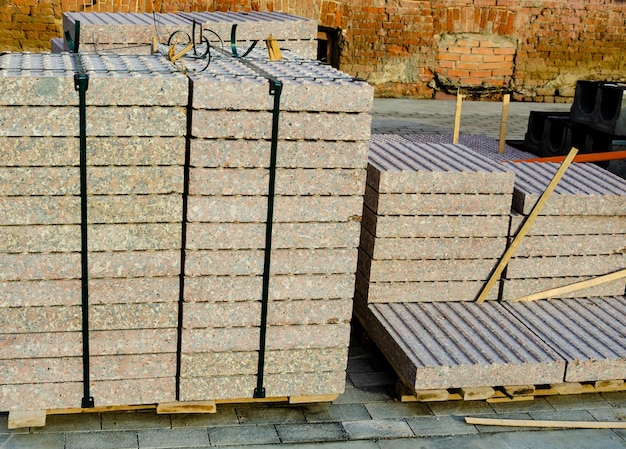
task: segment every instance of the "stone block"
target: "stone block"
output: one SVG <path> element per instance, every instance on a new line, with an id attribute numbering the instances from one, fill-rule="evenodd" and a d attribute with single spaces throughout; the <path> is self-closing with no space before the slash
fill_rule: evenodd
<path id="1" fill-rule="evenodd" d="M 100 355 L 146 354 L 173 353 L 177 351 L 177 328 L 160 328 L 156 329 L 146 328 L 143 329 L 94 330 L 90 332 L 90 353 L 95 356 Z"/>
<path id="2" fill-rule="evenodd" d="M 452 301 L 475 301 L 487 281 L 482 280 L 474 281 L 456 281 L 450 280 L 423 282 L 368 282 L 364 276 L 357 274 L 356 289 L 369 303 L 421 302 Z M 486 300 L 498 300 L 498 288 L 493 288 L 487 296 Z"/>
<path id="3" fill-rule="evenodd" d="M 424 389 L 453 388 L 505 385 L 559 383 L 565 372 L 565 361 L 549 346 L 523 325 L 501 305 L 496 300 L 480 304 L 473 302 L 450 302 L 391 304 L 363 304 L 362 300 L 357 300 L 356 305 L 357 316 L 365 325 L 368 332 L 393 365 L 401 379 L 416 390 Z"/>
<path id="4" fill-rule="evenodd" d="M 80 195 L 80 172 L 78 167 L 12 167 L 10 168 L 0 168 L 0 196 L 41 196 Z"/>
<path id="5" fill-rule="evenodd" d="M 0 252 L 5 253 L 45 253 L 52 252 L 56 253 L 79 252 L 81 247 L 80 232 L 80 225 L 34 225 L 32 226 L 0 226 Z"/>
<path id="6" fill-rule="evenodd" d="M 81 275 L 81 257 L 79 253 L 62 253 L 56 254 L 52 253 L 36 254 L 31 253 L 13 254 L 6 254 L 0 253 L 0 281 L 9 281 L 41 280 L 68 279 L 80 279 Z"/>
<path id="7" fill-rule="evenodd" d="M 353 273 L 356 269 L 357 248 L 349 249 L 339 248 L 337 249 L 278 249 L 272 251 L 271 264 L 271 273 L 275 275 L 286 274 L 312 274 Z M 217 251 L 199 250 L 199 251 L 186 251 L 186 275 L 191 276 L 214 275 L 258 275 L 263 273 L 264 251 L 258 250 L 229 250 Z"/>
<path id="8" fill-rule="evenodd" d="M 125 355 L 103 356 L 93 356 L 90 362 L 90 366 L 92 374 L 91 379 L 95 381 L 110 380 L 149 379 L 172 377 L 176 376 L 176 353 L 170 353 L 143 354 Z M 126 401 L 125 397 L 119 397 L 117 401 Z"/>
<path id="9" fill-rule="evenodd" d="M 267 324 L 270 326 L 350 323 L 352 311 L 352 302 L 350 298 L 345 299 L 323 300 L 303 300 L 273 301 L 268 304 Z M 242 326 L 249 327 L 261 325 L 261 301 L 240 301 L 238 302 L 200 302 L 188 303 L 184 304 L 183 323 L 183 328 L 216 328 Z"/>
<path id="10" fill-rule="evenodd" d="M 0 214 L 2 217 L 0 225 L 49 225 L 80 224 L 80 198 L 73 196 L 6 196 L 0 198 Z"/>
<path id="11" fill-rule="evenodd" d="M 81 332 L 77 330 L 72 332 L 45 332 L 35 329 L 31 332 L 23 333 L 4 333 L 0 334 L 0 359 L 4 360 L 13 359 L 45 358 L 74 357 L 80 357 L 82 354 L 82 336 Z"/>
<path id="12" fill-rule="evenodd" d="M 53 280 L 0 282 L 0 307 L 17 307 L 58 306 L 81 305 L 81 281 L 77 279 L 75 280 Z"/>
<path id="13" fill-rule="evenodd" d="M 278 134 L 280 139 L 298 140 L 296 139 L 317 140 L 358 141 L 368 140 L 370 134 L 371 116 L 366 113 L 337 113 L 281 112 L 279 121 Z M 272 127 L 272 112 L 261 111 L 194 110 L 191 131 L 192 136 L 200 138 L 247 139 L 270 139 Z M 2 117 L 2 108 L 0 108 L 0 117 Z"/>
<path id="14" fill-rule="evenodd" d="M 60 358 L 29 358 L 4 360 L 0 368 L 0 374 L 3 380 L 2 385 L 49 383 L 54 382 L 65 382 L 80 381 L 82 378 L 82 357 L 62 357 Z"/>
<path id="15" fill-rule="evenodd" d="M 117 304 L 130 303 L 177 302 L 179 299 L 179 277 L 170 276 L 168 277 L 150 277 L 103 279 L 90 279 L 89 284 L 89 298 L 90 304 Z"/>
<path id="16" fill-rule="evenodd" d="M 88 230 L 88 246 L 90 251 L 117 251 L 168 250 L 180 248 L 182 240 L 182 229 L 180 224 L 174 223 L 149 223 L 147 224 L 101 224 L 91 225 Z"/>
<path id="17" fill-rule="evenodd" d="M 497 259 L 453 259 L 423 260 L 372 260 L 361 251 L 358 269 L 371 282 L 412 282 L 435 281 L 460 281 L 487 280 L 491 272 L 497 263 Z"/>
<path id="18" fill-rule="evenodd" d="M 88 188 L 88 194 L 93 195 L 129 195 L 146 194 L 155 195 L 160 194 L 183 193 L 183 182 L 184 172 L 182 167 L 158 167 L 95 167 L 87 170 Z"/>
<path id="19" fill-rule="evenodd" d="M 55 382 L 51 383 L 28 384 L 6 385 L 4 384 L 0 385 L 0 410 L 4 411 L 19 410 L 28 410 L 37 409 L 41 410 L 67 408 L 79 408 L 81 405 L 81 400 L 83 396 L 83 386 L 82 382 L 68 382 L 58 383 Z"/>
<path id="20" fill-rule="evenodd" d="M 295 373 L 281 374 L 269 374 L 264 377 L 264 387 L 266 391 L 266 397 L 305 396 L 332 394 L 341 394 L 345 388 L 345 371 L 336 372 Z M 240 376 L 206 377 L 197 378 L 181 379 L 181 400 L 188 401 L 214 399 L 232 399 L 250 397 L 257 384 L 256 375 Z"/>
<path id="21" fill-rule="evenodd" d="M 318 274 L 314 275 L 277 275 L 270 277 L 268 296 L 271 300 L 328 299 L 337 298 L 351 298 L 354 292 L 354 274 Z M 251 301 L 262 300 L 262 276 L 205 276 L 203 277 L 186 277 L 184 294 L 186 302 L 231 301 Z"/>
<path id="22" fill-rule="evenodd" d="M 509 216 L 456 216 L 452 215 L 444 216 L 427 215 L 421 216 L 378 216 L 368 208 L 364 206 L 362 226 L 376 237 L 389 238 L 395 237 L 404 238 L 437 237 L 500 237 L 508 235 Z"/>
<path id="23" fill-rule="evenodd" d="M 269 326 L 267 330 L 267 350 L 283 350 L 321 348 L 336 348 L 347 347 L 349 343 L 350 326 L 347 322 L 338 324 Z M 226 328 L 185 329 L 183 333 L 182 346 L 182 353 L 248 351 L 259 351 L 259 327 L 233 327 Z"/>
<path id="24" fill-rule="evenodd" d="M 275 194 L 288 196 L 299 195 L 362 195 L 365 183 L 365 170 L 343 169 L 278 169 L 276 173 Z M 189 195 L 267 195 L 269 178 L 269 171 L 264 169 L 191 169 Z"/>
<path id="25" fill-rule="evenodd" d="M 129 137 L 99 136 L 87 137 L 87 165 L 102 166 L 110 165 L 125 166 L 183 166 L 185 159 L 185 139 L 183 135 L 170 137 L 158 135 L 152 136 L 133 136 Z M 75 158 L 72 165 L 78 165 L 78 157 Z"/>
<path id="26" fill-rule="evenodd" d="M 329 222 L 360 221 L 363 208 L 361 196 L 306 196 L 300 197 L 276 196 L 274 206 L 274 222 Z M 259 196 L 206 197 L 190 196 L 188 202 L 188 211 L 187 220 L 191 222 L 227 223 L 235 222 L 242 223 L 250 222 L 265 223 L 267 218 L 267 198 Z"/>
<path id="27" fill-rule="evenodd" d="M 44 137 L 8 137 L 3 139 L 3 150 L 0 154 L 0 167 L 40 167 L 65 166 L 78 165 L 79 161 L 79 139 L 75 137 L 64 138 Z"/>
<path id="28" fill-rule="evenodd" d="M 134 223 L 180 223 L 182 216 L 182 194 L 175 193 L 157 195 L 153 194 L 131 195 L 93 195 L 88 197 L 88 219 L 90 223 L 104 223 L 108 224 L 117 223 L 123 224 Z M 155 176 L 162 176 L 166 179 L 172 179 L 171 189 L 179 189 L 179 183 L 176 173 L 154 173 Z M 165 186 L 159 186 L 154 190 L 164 190 Z M 141 184 L 139 178 L 136 183 Z M 76 222 L 80 223 L 80 219 Z"/>
<path id="29" fill-rule="evenodd" d="M 505 215 L 510 212 L 511 204 L 511 195 L 494 195 L 488 194 L 482 195 L 460 194 L 379 194 L 371 187 L 367 186 L 364 203 L 373 211 L 380 215 L 486 215 Z"/>
<path id="30" fill-rule="evenodd" d="M 562 287 L 593 278 L 588 276 L 583 276 L 579 277 L 545 277 L 514 279 L 503 278 L 502 285 L 501 299 L 505 301 L 555 288 Z M 565 294 L 554 296 L 554 298 L 575 298 L 598 297 L 616 296 L 623 295 L 626 290 L 626 279 L 621 279 Z"/>
<path id="31" fill-rule="evenodd" d="M 520 245 L 514 253 L 516 257 L 564 256 L 581 256 L 617 254 L 626 253 L 626 234 L 614 234 L 588 235 L 538 235 L 526 236 L 522 241 Z"/>
<path id="32" fill-rule="evenodd" d="M 128 303 L 126 304 L 101 304 L 90 306 L 89 326 L 93 330 L 112 330 L 176 328 L 178 324 L 178 303 Z"/>
<path id="33" fill-rule="evenodd" d="M 507 267 L 507 278 L 513 279 L 528 278 L 551 277 L 586 276 L 595 276 L 607 274 L 620 269 L 624 267 L 626 260 L 626 254 L 616 254 L 614 255 L 580 256 L 544 257 L 536 257 L 512 258 Z"/>
<path id="34" fill-rule="evenodd" d="M 442 237 L 390 238 L 376 238 L 363 226 L 361 233 L 360 247 L 373 259 L 394 259 L 398 260 L 421 259 L 439 259 L 498 258 L 504 253 L 506 245 L 506 238 L 502 237 Z"/>
<path id="35" fill-rule="evenodd" d="M 527 236 L 540 235 L 572 235 L 623 234 L 626 227 L 626 216 L 553 216 L 547 215 L 545 216 L 539 215 L 530 227 Z M 511 229 L 510 234 L 515 236 L 523 222 L 524 216 L 514 212 L 511 215 Z"/>
<path id="36" fill-rule="evenodd" d="M 346 370 L 348 347 L 344 348 L 338 348 L 279 350 L 267 351 L 265 355 L 265 372 L 269 374 L 303 373 Z M 256 375 L 258 368 L 258 351 L 246 351 L 244 352 L 184 353 L 181 357 L 181 378 L 242 375 Z"/>
<path id="37" fill-rule="evenodd" d="M 155 277 L 172 276 L 178 276 L 180 272 L 180 251 L 172 250 L 166 251 L 137 251 L 109 252 L 105 253 L 91 252 L 89 255 L 90 278 L 118 278 L 151 276 Z"/>
<path id="38" fill-rule="evenodd" d="M 299 141 L 279 140 L 277 147 L 277 167 L 284 168 L 344 168 L 361 169 L 366 168 L 368 144 L 366 141 Z M 190 162 L 192 167 L 207 167 L 268 168 L 270 160 L 270 142 L 265 140 L 195 139 L 190 142 L 191 147 Z"/>
<path id="39" fill-rule="evenodd" d="M 80 306 L 57 306 L 55 307 L 4 307 L 0 308 L 0 321 L 1 327 L 4 333 L 9 334 L 49 332 L 57 332 L 61 333 L 68 332 L 80 331 L 82 323 L 82 314 Z"/>
<path id="40" fill-rule="evenodd" d="M 91 392 L 98 406 L 108 406 L 132 404 L 154 404 L 172 402 L 176 401 L 176 379 L 173 375 L 172 377 L 166 377 L 146 379 L 130 379 L 106 381 L 91 381 Z"/>
<path id="41" fill-rule="evenodd" d="M 354 248 L 358 246 L 360 224 L 356 222 L 343 222 L 341 223 L 277 223 L 273 224 L 272 241 L 272 248 L 278 249 L 291 248 Z M 265 249 L 265 241 L 266 225 L 261 223 L 188 223 L 187 228 L 187 249 L 193 250 L 204 249 Z"/>

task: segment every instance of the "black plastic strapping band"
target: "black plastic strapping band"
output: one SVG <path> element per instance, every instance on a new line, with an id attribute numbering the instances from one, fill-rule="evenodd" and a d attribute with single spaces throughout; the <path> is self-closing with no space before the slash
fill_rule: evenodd
<path id="1" fill-rule="evenodd" d="M 77 52 L 79 42 L 77 38 L 73 46 L 75 50 L 72 55 L 76 71 L 74 78 L 74 86 L 79 95 L 79 119 L 80 175 L 81 217 L 81 265 L 82 333 L 83 387 L 84 394 L 81 403 L 82 408 L 94 408 L 94 399 L 90 394 L 90 359 L 89 336 L 89 281 L 88 258 L 88 225 L 87 202 L 87 152 L 86 129 L 87 125 L 86 108 L 86 93 L 88 89 L 89 79 L 79 54 Z M 79 37 L 80 22 L 77 20 L 75 38 Z"/>
<path id="2" fill-rule="evenodd" d="M 253 40 L 251 46 L 241 55 L 238 54 L 236 43 L 236 34 L 237 24 L 233 24 L 231 30 L 231 51 L 234 57 L 241 58 L 245 57 L 254 49 L 258 42 L 258 40 Z"/>

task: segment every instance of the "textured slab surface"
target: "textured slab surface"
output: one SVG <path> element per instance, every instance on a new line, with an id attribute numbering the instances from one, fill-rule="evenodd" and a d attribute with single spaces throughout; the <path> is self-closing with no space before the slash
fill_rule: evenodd
<path id="1" fill-rule="evenodd" d="M 566 216 L 568 215 L 544 216 L 540 215 L 533 223 L 529 230 L 528 236 L 537 235 L 548 235 L 552 236 L 569 235 L 575 235 L 618 234 L 623 235 L 626 228 L 626 216 Z M 512 213 L 511 220 L 511 234 L 515 234 L 521 226 L 524 218 L 525 217 L 517 213 Z"/>
<path id="2" fill-rule="evenodd" d="M 373 135 L 370 144 L 368 175 L 368 184 L 381 193 L 513 193 L 513 174 L 505 167 L 477 154 L 467 147 L 456 144 L 418 144 L 384 135 Z"/>
<path id="3" fill-rule="evenodd" d="M 492 301 L 481 304 L 464 302 L 407 304 L 371 304 L 365 307 L 360 300 L 356 311 L 359 318 L 367 324 L 370 333 L 403 380 L 416 389 L 430 389 L 458 387 L 556 383 L 562 381 L 565 370 L 565 363 L 557 354 L 498 303 Z"/>
<path id="4" fill-rule="evenodd" d="M 608 172 L 593 164 L 578 164 L 574 163 L 568 169 L 541 211 L 541 215 L 626 215 L 626 181 Z M 515 191 L 513 197 L 513 208 L 520 213 L 529 214 L 532 209 L 556 172 L 561 164 L 553 163 L 512 163 L 507 165 L 515 172 Z"/>
<path id="5" fill-rule="evenodd" d="M 507 278 L 515 278 L 552 277 L 583 276 L 594 276 L 603 275 L 626 267 L 626 254 L 615 254 L 613 255 L 581 256 L 545 257 L 539 257 L 517 258 L 511 260 L 507 267 Z"/>
<path id="6" fill-rule="evenodd" d="M 626 375 L 626 342 L 623 331 L 626 325 L 626 297 L 613 297 L 563 300 L 544 300 L 525 303 L 508 303 L 504 306 L 564 358 L 567 362 L 565 381 L 575 382 L 595 380 L 623 379 Z"/>
<path id="7" fill-rule="evenodd" d="M 567 286 L 574 283 L 594 278 L 591 276 L 582 276 L 580 277 L 544 277 L 520 279 L 512 279 L 504 278 L 502 281 L 502 289 L 501 300 L 512 300 L 523 296 L 532 294 L 555 288 Z M 556 298 L 580 298 L 623 295 L 626 290 L 626 279 L 618 279 L 618 280 L 602 284 L 592 287 L 560 295 L 554 296 Z"/>

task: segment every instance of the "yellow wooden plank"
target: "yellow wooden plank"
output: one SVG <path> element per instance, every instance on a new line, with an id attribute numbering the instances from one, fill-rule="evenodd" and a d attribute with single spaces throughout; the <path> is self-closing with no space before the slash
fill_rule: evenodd
<path id="1" fill-rule="evenodd" d="M 462 397 L 464 401 L 479 400 L 485 400 L 494 396 L 496 391 L 491 387 L 470 387 L 468 388 L 461 388 L 460 391 Z"/>
<path id="2" fill-rule="evenodd" d="M 504 392 L 509 396 L 513 397 L 518 396 L 526 396 L 533 395 L 536 389 L 534 385 L 530 384 L 525 385 L 513 385 L 505 386 L 501 387 Z"/>
<path id="3" fill-rule="evenodd" d="M 158 404 L 156 410 L 157 414 L 201 413 L 216 413 L 217 411 L 216 403 L 213 401 L 191 401 L 189 402 L 176 402 L 162 403 Z"/>
<path id="4" fill-rule="evenodd" d="M 19 410 L 14 411 L 9 411 L 8 422 L 8 429 L 14 429 L 30 427 L 44 427 L 46 423 L 46 410 L 29 410 L 25 411 Z"/>
<path id="5" fill-rule="evenodd" d="M 533 294 L 524 296 L 511 300 L 511 302 L 524 302 L 551 298 L 566 294 L 592 287 L 620 279 L 626 277 L 626 268 L 618 271 L 583 281 L 570 284 L 560 287 L 547 290 Z"/>
<path id="6" fill-rule="evenodd" d="M 325 394 L 327 395 L 293 396 L 289 396 L 289 403 L 292 404 L 310 403 L 323 402 L 331 402 L 337 399 L 339 395 L 337 394 Z"/>
<path id="7" fill-rule="evenodd" d="M 579 394 L 584 392 L 585 390 L 584 386 L 580 383 L 576 382 L 565 382 L 567 383 L 556 384 L 552 384 L 552 388 L 560 395 L 575 394 Z"/>
<path id="8" fill-rule="evenodd" d="M 625 387 L 623 378 L 618 380 L 606 380 L 596 381 L 594 384 L 595 390 L 598 392 L 624 391 Z"/>
<path id="9" fill-rule="evenodd" d="M 454 120 L 453 137 L 453 143 L 457 145 L 459 138 L 462 107 L 462 100 L 464 97 L 458 90 L 456 100 L 455 116 Z"/>
<path id="10" fill-rule="evenodd" d="M 576 148 L 572 148 L 568 155 L 557 171 L 554 176 L 517 233 L 512 243 L 507 249 L 482 290 L 477 299 L 477 303 L 482 303 L 486 298 L 493 287 L 500 277 L 512 256 L 518 248 L 534 221 L 545 205 L 555 188 L 574 158 L 578 151 Z"/>
<path id="11" fill-rule="evenodd" d="M 626 429 L 626 422 L 622 421 L 618 422 L 596 421 L 568 421 L 530 420 L 510 419 L 489 418 L 471 417 L 465 417 L 465 421 L 469 424 L 502 426 L 517 427 L 534 427 L 557 428 L 574 428 L 597 429 Z"/>
<path id="12" fill-rule="evenodd" d="M 505 149 L 506 137 L 507 124 L 510 99 L 510 94 L 505 94 L 503 97 L 502 115 L 501 118 L 499 139 L 498 150 L 498 154 L 503 154 Z"/>

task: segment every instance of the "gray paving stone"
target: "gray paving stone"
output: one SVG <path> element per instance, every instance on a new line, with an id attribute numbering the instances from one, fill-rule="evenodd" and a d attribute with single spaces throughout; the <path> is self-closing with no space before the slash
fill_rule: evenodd
<path id="1" fill-rule="evenodd" d="M 575 448 L 598 449 L 624 449 L 624 441 L 617 438 L 615 433 L 610 430 L 555 430 L 538 432 L 534 431 L 503 432 L 499 433 L 468 435 L 463 436 L 461 440 L 454 436 L 441 437 L 413 440 L 408 439 L 384 440 L 378 442 L 380 449 L 457 449 L 461 447 L 465 449 L 482 449 L 486 448 L 501 449 L 514 449 L 518 448 L 531 449 L 568 449 Z"/>
<path id="2" fill-rule="evenodd" d="M 432 413 L 427 404 L 419 402 L 409 402 L 405 403 L 395 402 L 377 402 L 373 403 L 368 403 L 364 404 L 367 410 L 373 419 L 407 418 L 422 416 L 432 416 Z"/>
<path id="3" fill-rule="evenodd" d="M 538 413 L 544 413 L 542 412 L 550 413 L 555 411 L 554 407 L 543 397 L 536 397 L 532 400 L 496 403 L 491 403 L 490 406 L 494 409 L 497 414 L 506 414 L 515 412 Z"/>
<path id="4" fill-rule="evenodd" d="M 501 426 L 479 425 L 474 425 L 480 433 L 507 432 L 520 431 L 520 427 L 516 426 Z M 498 417 L 500 419 L 513 419 L 526 420 L 530 419 L 530 415 L 527 413 L 512 413 L 510 414 L 505 414 Z M 539 430 L 535 426 L 530 428 L 524 428 L 527 430 Z"/>
<path id="5" fill-rule="evenodd" d="M 65 449 L 138 449 L 138 437 L 137 432 L 129 431 L 118 432 L 100 431 L 98 432 L 84 432 L 68 433 L 66 436 L 66 442 Z"/>
<path id="6" fill-rule="evenodd" d="M 306 421 L 303 411 L 300 407 L 288 406 L 273 406 L 259 407 L 241 406 L 236 409 L 237 414 L 241 424 L 253 425 L 273 423 L 274 424 L 280 424 L 303 423 Z"/>
<path id="7" fill-rule="evenodd" d="M 209 437 L 206 429 L 150 429 L 152 430 L 139 431 L 138 435 L 139 449 L 170 448 L 174 447 L 179 448 L 197 448 L 209 446 Z"/>
<path id="8" fill-rule="evenodd" d="M 380 371 L 378 372 L 371 372 L 349 373 L 348 376 L 352 382 L 353 385 L 358 388 L 365 387 L 388 386 L 394 386 L 396 381 L 396 376 L 393 375 L 386 371 Z"/>
<path id="9" fill-rule="evenodd" d="M 428 405 L 432 412 L 436 416 L 456 416 L 479 415 L 488 415 L 496 413 L 487 402 L 479 401 L 447 401 L 445 402 L 430 402 Z"/>
<path id="10" fill-rule="evenodd" d="M 350 439 L 360 440 L 365 439 L 405 438 L 414 437 L 415 435 L 405 420 L 397 419 L 381 419 L 379 420 L 355 421 L 344 423 L 344 427 Z"/>
<path id="11" fill-rule="evenodd" d="M 425 416 L 417 418 L 407 418 L 406 421 L 417 437 L 426 437 L 450 435 L 462 435 L 479 433 L 475 426 L 467 424 L 462 416 Z"/>
<path id="12" fill-rule="evenodd" d="M 338 404 L 348 404 L 368 402 L 379 401 L 389 401 L 394 399 L 394 395 L 393 390 L 388 387 L 374 387 L 358 388 L 352 385 L 347 385 L 344 393 L 339 396 L 333 403 Z"/>
<path id="13" fill-rule="evenodd" d="M 31 428 L 31 432 L 36 433 L 68 432 L 91 431 L 101 430 L 101 419 L 99 413 L 82 413 L 80 414 L 58 415 L 47 415 L 45 427 L 37 428 Z"/>
<path id="14" fill-rule="evenodd" d="M 170 428 L 171 424 L 169 415 L 159 415 L 154 411 L 144 411 L 140 412 L 115 412 L 102 414 L 102 430 L 141 429 L 166 428 Z"/>
<path id="15" fill-rule="evenodd" d="M 621 392 L 612 392 L 602 393 L 601 396 L 610 403 L 613 407 L 626 408 L 626 390 Z"/>
<path id="16" fill-rule="evenodd" d="M 307 423 L 339 422 L 358 421 L 370 419 L 370 416 L 364 404 L 348 403 L 343 404 L 339 403 L 335 403 L 327 404 L 310 404 L 302 407 Z"/>
<path id="17" fill-rule="evenodd" d="M 595 394 L 573 395 L 565 395 L 549 396 L 545 399 L 558 411 L 575 410 L 608 409 L 612 407 L 612 406 L 602 395 L 593 393 Z"/>
<path id="18" fill-rule="evenodd" d="M 530 417 L 535 420 L 572 421 L 593 421 L 594 419 L 599 420 L 595 415 L 601 416 L 604 412 L 614 413 L 614 409 L 600 409 L 595 411 L 579 410 L 553 411 L 543 411 L 529 412 Z"/>
<path id="19" fill-rule="evenodd" d="M 0 434 L 0 447 L 3 449 L 78 449 L 77 446 L 71 446 L 69 441 L 66 443 L 64 434 L 57 433 L 41 434 L 18 434 L 12 433 L 10 434 Z M 137 449 L 136 440 L 135 441 L 135 446 L 117 446 L 117 449 Z M 94 449 L 90 446 L 81 446 L 80 449 Z M 109 449 L 109 447 L 104 447 L 101 449 Z"/>
<path id="20" fill-rule="evenodd" d="M 209 429 L 209 437 L 212 446 L 233 445 L 262 444 L 275 444 L 280 443 L 279 437 L 274 425 L 241 425 L 239 426 L 218 427 Z"/>
<path id="21" fill-rule="evenodd" d="M 280 437 L 281 443 L 296 443 L 315 442 L 336 441 L 347 440 L 347 435 L 341 423 L 334 422 L 332 423 L 317 423 L 295 424 L 282 424 L 276 425 L 276 429 Z"/>
<path id="22" fill-rule="evenodd" d="M 188 414 L 188 413 L 170 415 L 172 428 L 212 427 L 232 425 L 239 425 L 239 421 L 236 412 L 235 406 L 229 405 L 217 405 L 217 413 Z"/>

